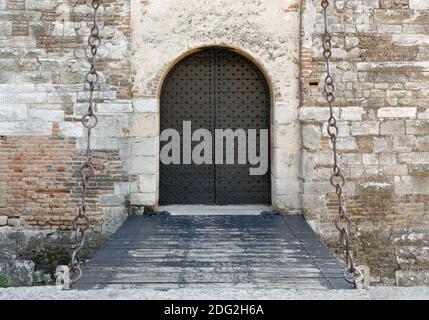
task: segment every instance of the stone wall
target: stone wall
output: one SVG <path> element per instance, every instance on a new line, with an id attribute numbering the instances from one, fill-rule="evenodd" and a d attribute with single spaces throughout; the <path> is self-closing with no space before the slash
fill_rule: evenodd
<path id="1" fill-rule="evenodd" d="M 337 1 L 330 8 L 330 27 L 334 35 L 333 68 L 337 85 L 336 113 L 340 134 L 338 144 L 342 168 L 348 180 L 346 188 L 349 212 L 353 218 L 356 236 L 354 243 L 358 262 L 368 264 L 371 268 L 374 282 L 405 284 L 429 283 L 429 103 L 429 2 L 423 0 Z M 304 188 L 303 205 L 306 218 L 332 246 L 336 246 L 336 231 L 332 221 L 337 214 L 335 196 L 327 179 L 330 175 L 332 163 L 331 146 L 325 129 L 329 111 L 321 95 L 324 65 L 321 55 L 320 33 L 323 29 L 320 2 L 308 0 L 303 3 L 302 14 L 301 99 L 300 116 L 303 126 L 303 137 L 302 176 Z"/>
<path id="2" fill-rule="evenodd" d="M 341 255 L 333 222 L 337 213 L 335 196 L 328 181 L 332 164 L 332 151 L 326 132 L 328 110 L 321 94 L 324 66 L 321 56 L 320 33 L 323 29 L 319 0 L 261 0 L 224 1 L 118 0 L 104 1 L 99 13 L 103 40 L 99 53 L 100 89 L 96 95 L 99 123 L 95 130 L 93 143 L 96 174 L 89 191 L 89 210 L 94 232 L 100 235 L 113 233 L 126 216 L 130 205 L 156 206 L 158 197 L 158 175 L 159 95 L 164 77 L 176 61 L 199 48 L 215 45 L 232 48 L 255 62 L 266 75 L 272 94 L 272 132 L 273 204 L 282 211 L 303 211 L 310 225 Z M 333 68 L 337 84 L 336 114 L 339 120 L 340 136 L 339 142 L 340 162 L 348 181 L 346 189 L 348 209 L 353 218 L 355 232 L 354 247 L 358 262 L 368 264 L 372 270 L 374 283 L 394 283 L 405 285 L 429 282 L 429 108 L 429 4 L 427 0 L 367 0 L 345 1 L 335 0 L 330 8 L 330 26 L 334 33 Z M 87 106 L 88 93 L 82 82 L 89 67 L 85 50 L 90 20 L 90 9 L 85 0 L 0 0 L 0 241 L 4 246 L 0 271 L 9 270 L 18 262 L 18 269 L 31 269 L 31 243 L 43 242 L 69 247 L 70 225 L 80 198 L 79 169 L 85 144 L 84 132 L 79 120 Z M 11 253 L 13 247 L 23 248 Z"/>
<path id="3" fill-rule="evenodd" d="M 85 48 L 91 20 L 91 11 L 85 0 L 0 0 L 0 235 L 3 252 L 0 256 L 0 273 L 8 272 L 14 284 L 28 284 L 32 276 L 32 268 L 46 269 L 42 260 L 31 263 L 31 245 L 34 239 L 44 239 L 43 243 L 51 243 L 52 238 L 66 240 L 55 242 L 70 251 L 70 227 L 81 197 L 79 169 L 82 161 L 85 142 L 84 133 L 80 119 L 87 106 L 88 92 L 84 87 L 84 77 L 89 68 Z M 128 1 L 104 1 L 100 11 L 100 25 L 103 35 L 103 44 L 99 51 L 98 66 L 100 73 L 100 89 L 95 95 L 100 123 L 93 133 L 94 161 L 96 172 L 88 193 L 88 208 L 93 230 L 97 234 L 108 234 L 114 232 L 127 215 L 128 195 L 133 187 L 133 178 L 129 174 L 129 116 L 133 110 L 130 100 L 130 15 Z"/>
<path id="4" fill-rule="evenodd" d="M 84 0 L 57 1 L 51 0 L 30 1 L 18 0 L 1 0 L 0 5 L 0 24 L 1 28 L 0 53 L 0 83 L 1 187 L 0 215 L 4 224 L 18 223 L 26 229 L 68 229 L 80 198 L 79 179 L 79 168 L 82 161 L 85 143 L 84 132 L 80 119 L 87 106 L 88 91 L 84 87 L 84 77 L 89 67 L 86 57 L 85 47 L 90 21 L 90 8 Z M 100 26 L 103 31 L 103 45 L 99 51 L 98 68 L 100 72 L 100 90 L 95 94 L 100 125 L 94 130 L 94 156 L 97 173 L 89 193 L 89 210 L 96 231 L 106 228 L 115 228 L 114 216 L 124 214 L 125 195 L 129 193 L 129 150 L 127 137 L 129 133 L 129 115 L 133 110 L 130 102 L 129 25 L 129 7 L 125 1 L 105 2 L 100 11 Z"/>
<path id="5" fill-rule="evenodd" d="M 131 203 L 149 206 L 156 206 L 158 201 L 159 165 L 158 139 L 159 135 L 160 94 L 163 81 L 170 69 L 181 59 L 199 49 L 212 46 L 227 48 L 247 57 L 265 74 L 271 93 L 271 157 L 272 205 L 282 211 L 299 211 L 301 207 L 301 186 L 299 181 L 300 143 L 300 123 L 298 117 L 299 95 L 299 6 L 296 0 L 241 0 L 237 1 L 209 0 L 190 1 L 186 0 L 152 0 L 150 1 L 131 1 L 131 22 L 133 33 L 131 49 L 133 103 L 135 107 L 131 133 L 133 141 L 132 174 L 138 175 L 139 190 L 131 195 Z"/>

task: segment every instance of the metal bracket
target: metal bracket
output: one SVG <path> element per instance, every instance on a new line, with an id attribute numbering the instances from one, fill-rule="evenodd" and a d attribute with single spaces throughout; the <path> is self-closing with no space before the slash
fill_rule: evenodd
<path id="1" fill-rule="evenodd" d="M 355 280 L 355 285 L 357 289 L 369 289 L 370 285 L 370 271 L 368 266 L 364 265 L 361 265 L 356 267 L 356 270 L 359 275 L 358 276 Z"/>
<path id="2" fill-rule="evenodd" d="M 56 268 L 55 276 L 56 278 L 56 287 L 59 289 L 63 290 L 67 290 L 71 289 L 70 269 L 69 266 L 65 265 L 61 265 Z"/>

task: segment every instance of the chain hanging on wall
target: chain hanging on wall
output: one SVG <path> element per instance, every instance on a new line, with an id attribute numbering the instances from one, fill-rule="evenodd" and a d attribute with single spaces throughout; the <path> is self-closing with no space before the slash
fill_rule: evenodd
<path id="1" fill-rule="evenodd" d="M 346 201 L 344 193 L 344 188 L 346 181 L 338 163 L 337 144 L 337 139 L 339 132 L 336 119 L 334 115 L 333 104 L 335 97 L 335 87 L 334 78 L 331 72 L 330 59 L 332 55 L 332 36 L 328 29 L 328 14 L 329 0 L 322 0 L 321 4 L 323 9 L 324 23 L 324 33 L 322 37 L 323 47 L 323 56 L 325 60 L 326 72 L 326 76 L 324 80 L 324 95 L 329 106 L 330 114 L 328 121 L 327 131 L 332 143 L 334 161 L 333 172 L 330 178 L 331 185 L 335 188 L 335 192 L 338 198 L 338 215 L 335 221 L 335 225 L 340 234 L 340 242 L 345 252 L 345 257 L 346 267 L 344 273 L 346 281 L 353 284 L 358 288 L 365 288 L 369 286 L 369 269 L 365 266 L 361 266 L 355 267 L 352 252 L 350 247 L 351 229 L 351 221 L 346 210 Z"/>
<path id="2" fill-rule="evenodd" d="M 90 220 L 87 214 L 87 206 L 86 199 L 90 181 L 94 174 L 94 169 L 92 161 L 91 138 L 92 129 L 96 127 L 98 120 L 95 113 L 94 92 L 97 86 L 99 76 L 96 67 L 96 60 L 97 52 L 101 42 L 100 33 L 97 20 L 97 13 L 102 0 L 91 0 L 91 6 L 93 10 L 92 15 L 92 20 L 93 24 L 88 39 L 88 44 L 91 56 L 89 57 L 90 65 L 90 69 L 85 77 L 85 81 L 88 87 L 89 92 L 88 111 L 81 119 L 81 123 L 87 129 L 87 141 L 85 153 L 85 159 L 79 171 L 82 181 L 82 185 L 81 202 L 76 215 L 72 222 L 72 229 L 74 233 L 76 243 L 71 258 L 70 266 L 66 269 L 65 266 L 59 266 L 56 271 L 57 285 L 64 289 L 68 289 L 81 278 L 82 274 L 80 256 L 80 252 L 84 245 L 85 241 L 85 232 L 90 226 Z"/>

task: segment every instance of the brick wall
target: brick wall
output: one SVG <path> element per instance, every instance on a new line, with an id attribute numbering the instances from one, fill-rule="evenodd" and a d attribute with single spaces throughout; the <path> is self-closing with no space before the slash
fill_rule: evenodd
<path id="1" fill-rule="evenodd" d="M 40 229 L 69 230 L 80 199 L 80 181 L 78 172 L 82 159 L 85 142 L 84 133 L 80 119 L 87 106 L 88 93 L 83 84 L 89 65 L 85 57 L 86 40 L 92 18 L 90 8 L 85 0 L 58 1 L 54 0 L 0 0 L 0 7 L 0 170 L 1 177 L 0 214 L 0 224 L 20 225 L 26 229 Z M 113 232 L 126 214 L 126 194 L 130 191 L 128 130 L 129 126 L 129 115 L 132 110 L 130 99 L 130 63 L 129 59 L 130 17 L 128 1 L 103 1 L 103 5 L 99 10 L 103 46 L 99 49 L 98 66 L 100 77 L 100 89 L 95 95 L 99 117 L 99 126 L 93 132 L 94 137 L 93 146 L 96 150 L 94 157 L 97 173 L 90 187 L 88 203 L 90 215 L 96 231 Z"/>
<path id="2" fill-rule="evenodd" d="M 346 187 L 349 213 L 353 218 L 356 238 L 354 242 L 358 262 L 367 264 L 372 268 L 373 282 L 406 284 L 429 283 L 429 257 L 427 253 L 429 238 L 429 84 L 429 5 L 428 1 L 410 0 L 359 1 L 334 1 L 330 8 L 330 27 L 334 35 L 333 70 L 337 84 L 336 115 L 339 120 L 340 137 L 338 143 L 342 168 L 348 180 Z M 333 221 L 337 213 L 335 196 L 327 180 L 331 171 L 332 160 L 330 144 L 326 133 L 327 107 L 321 95 L 324 65 L 321 55 L 320 33 L 323 29 L 320 1 L 304 1 L 302 15 L 302 67 L 300 119 L 303 125 L 303 152 L 304 208 L 307 218 L 333 247 L 337 247 L 336 234 Z"/>

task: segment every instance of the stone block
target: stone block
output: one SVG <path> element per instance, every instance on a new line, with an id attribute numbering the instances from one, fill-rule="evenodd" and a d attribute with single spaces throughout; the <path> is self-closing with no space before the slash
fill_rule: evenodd
<path id="1" fill-rule="evenodd" d="M 388 135 L 405 134 L 405 121 L 403 120 L 387 120 L 380 123 L 380 134 L 383 135 Z"/>
<path id="2" fill-rule="evenodd" d="M 429 176 L 395 176 L 394 180 L 395 182 L 395 190 L 397 194 L 401 195 L 412 194 L 416 194 L 429 195 Z"/>
<path id="3" fill-rule="evenodd" d="M 332 152 L 328 151 L 321 151 L 317 152 L 310 154 L 311 160 L 315 166 L 328 166 L 332 164 L 333 158 Z"/>
<path id="4" fill-rule="evenodd" d="M 346 137 L 350 136 L 350 126 L 348 122 L 344 121 L 338 121 L 337 123 L 338 133 L 338 137 Z M 322 132 L 323 136 L 328 137 L 329 137 L 328 130 L 327 131 L 328 125 L 327 121 L 326 123 L 325 121 L 322 126 Z"/>
<path id="5" fill-rule="evenodd" d="M 309 155 L 307 151 L 303 151 L 302 153 L 301 164 L 301 168 L 302 168 L 300 177 L 306 179 L 313 179 L 314 175 L 314 166 Z"/>
<path id="6" fill-rule="evenodd" d="M 429 135 L 425 135 L 423 136 L 417 136 L 416 139 L 416 150 L 419 151 L 429 151 Z"/>
<path id="7" fill-rule="evenodd" d="M 353 136 L 370 135 L 378 135 L 379 133 L 379 122 L 377 121 L 363 121 L 359 122 L 353 122 L 351 126 L 351 133 Z"/>
<path id="8" fill-rule="evenodd" d="M 132 158 L 131 170 L 132 174 L 147 174 L 152 175 L 156 173 L 158 169 L 159 165 L 158 161 L 158 157 L 148 156 L 136 156 Z"/>
<path id="9" fill-rule="evenodd" d="M 317 150 L 320 148 L 321 144 L 321 130 L 319 126 L 309 125 L 303 125 L 302 130 L 302 135 L 303 143 L 304 147 L 305 147 L 311 150 Z"/>
<path id="10" fill-rule="evenodd" d="M 413 10 L 428 10 L 429 8 L 429 1 L 427 0 L 409 0 L 409 8 Z"/>
<path id="11" fill-rule="evenodd" d="M 85 114 L 87 113 L 88 109 L 88 103 L 74 103 L 73 106 L 73 115 L 81 117 Z"/>
<path id="12" fill-rule="evenodd" d="M 62 136 L 69 137 L 83 137 L 85 131 L 83 126 L 81 122 L 72 122 L 66 121 L 68 122 L 61 122 L 60 125 L 60 132 Z"/>
<path id="13" fill-rule="evenodd" d="M 130 196 L 130 204 L 133 205 L 142 205 L 153 206 L 157 204 L 157 197 L 156 193 L 131 193 Z"/>
<path id="14" fill-rule="evenodd" d="M 401 286 L 407 287 L 416 286 L 429 285 L 429 271 L 423 270 L 397 270 L 396 272 L 395 270 L 396 285 Z"/>
<path id="15" fill-rule="evenodd" d="M 337 149 L 346 151 L 347 150 L 357 150 L 358 148 L 357 142 L 355 137 L 339 137 L 337 141 Z M 332 148 L 331 144 L 330 147 L 331 148 Z"/>
<path id="16" fill-rule="evenodd" d="M 331 182 L 307 182 L 303 184 L 303 189 L 304 194 L 322 194 L 327 193 L 327 192 L 332 190 L 332 185 L 329 183 Z"/>
<path id="17" fill-rule="evenodd" d="M 341 108 L 341 110 L 340 119 L 344 121 L 361 121 L 364 113 L 364 111 L 362 107 L 343 107 L 345 108 Z"/>
<path id="18" fill-rule="evenodd" d="M 393 148 L 397 151 L 410 151 L 414 148 L 415 138 L 413 135 L 395 135 L 393 138 Z"/>
<path id="19" fill-rule="evenodd" d="M 339 158 L 341 163 L 343 163 L 343 164 L 351 167 L 356 166 L 361 166 L 363 159 L 362 154 L 358 153 L 344 153 L 339 156 Z"/>
<path id="20" fill-rule="evenodd" d="M 115 182 L 114 185 L 114 192 L 116 195 L 123 194 L 121 195 L 130 193 L 130 183 L 128 182 Z"/>
<path id="21" fill-rule="evenodd" d="M 0 105 L 0 121 L 14 121 L 27 120 L 28 116 L 28 113 L 26 105 L 18 105 L 20 104 L 15 105 L 11 104 L 11 105 L 6 104 L 4 105 Z"/>
<path id="22" fill-rule="evenodd" d="M 101 205 L 114 206 L 119 206 L 124 205 L 125 201 L 125 199 L 124 195 L 116 195 L 118 194 L 112 195 L 110 195 L 102 194 L 100 200 Z"/>
<path id="23" fill-rule="evenodd" d="M 32 286 L 33 284 L 33 277 L 35 265 L 34 262 L 25 260 L 18 260 L 14 262 L 14 264 L 12 273 L 11 277 L 13 280 L 12 286 Z"/>
<path id="24" fill-rule="evenodd" d="M 429 246 L 429 230 L 415 230 L 413 231 L 405 230 L 403 231 L 397 232 L 392 235 L 395 246 L 409 246 L 407 245 L 416 246 Z"/>
<path id="25" fill-rule="evenodd" d="M 284 211 L 289 211 L 289 213 L 297 212 L 298 210 L 300 213 L 302 206 L 301 195 L 299 194 L 294 194 L 296 195 L 289 194 L 291 195 L 280 195 L 273 198 L 273 207 L 276 208 L 280 208 Z"/>
<path id="26" fill-rule="evenodd" d="M 383 166 L 383 174 L 386 176 L 403 176 L 408 175 L 408 166 L 403 164 L 389 164 Z"/>
<path id="27" fill-rule="evenodd" d="M 113 101 L 117 99 L 117 91 L 107 90 L 106 91 L 102 90 L 103 91 L 97 91 L 95 98 L 99 100 L 111 100 Z M 77 94 L 77 100 L 82 101 L 88 101 L 89 97 L 89 91 L 79 91 Z M 75 101 L 69 101 L 72 102 L 76 102 L 76 99 L 73 100 Z"/>
<path id="28" fill-rule="evenodd" d="M 31 120 L 42 121 L 48 121 L 46 122 L 53 121 L 63 121 L 64 119 L 64 111 L 58 110 L 54 110 L 46 109 L 48 110 L 38 109 L 30 109 L 28 112 L 29 117 Z"/>
<path id="29" fill-rule="evenodd" d="M 45 103 L 75 103 L 77 100 L 77 96 L 76 92 L 67 92 L 56 91 L 52 92 L 47 92 L 47 97 L 45 101 Z"/>
<path id="30" fill-rule="evenodd" d="M 133 139 L 132 150 L 132 154 L 136 156 L 142 156 L 140 155 L 151 156 L 156 156 L 159 152 L 159 138 L 157 137 L 143 137 L 141 138 L 135 138 Z"/>
<path id="31" fill-rule="evenodd" d="M 109 114 L 124 113 L 128 113 L 133 111 L 133 109 L 131 103 L 127 102 L 123 103 L 97 103 L 97 114 Z"/>
<path id="32" fill-rule="evenodd" d="M 6 226 L 7 224 L 8 216 L 0 216 L 0 226 Z"/>
<path id="33" fill-rule="evenodd" d="M 272 193 L 276 195 L 277 196 L 283 195 L 298 194 L 302 192 L 302 187 L 300 182 L 298 181 L 291 181 L 291 179 L 285 178 L 274 178 L 272 182 Z"/>
<path id="34" fill-rule="evenodd" d="M 0 21 L 0 31 L 3 36 L 10 36 L 12 32 L 12 21 Z M 0 11 L 1 9 L 1 4 L 0 6 Z M 0 90 L 2 91 L 1 88 Z"/>
<path id="35" fill-rule="evenodd" d="M 271 172 L 275 177 L 282 178 L 296 178 L 298 177 L 301 159 L 301 152 L 292 152 L 286 148 L 273 148 L 274 158 L 276 160 L 272 162 Z"/>
<path id="36" fill-rule="evenodd" d="M 158 100 L 156 99 L 137 99 L 133 101 L 134 112 L 150 113 L 156 113 L 158 110 Z"/>
<path id="37" fill-rule="evenodd" d="M 0 92 L 0 104 L 2 105 L 13 104 L 20 104 L 41 103 L 47 103 L 48 101 L 47 93 L 45 92 Z"/>
<path id="38" fill-rule="evenodd" d="M 143 193 L 156 193 L 158 190 L 158 182 L 157 175 L 153 174 L 152 175 L 148 174 L 144 174 L 146 175 L 139 175 L 139 191 Z"/>
<path id="39" fill-rule="evenodd" d="M 56 6 L 58 1 L 56 0 L 35 0 L 37 1 L 31 0 L 25 0 L 25 8 L 28 10 L 39 10 L 54 9 Z"/>
<path id="40" fill-rule="evenodd" d="M 94 150 L 98 149 L 99 150 L 118 150 L 123 143 L 124 143 L 123 138 L 105 137 L 91 137 L 91 146 Z M 87 138 L 88 137 L 84 136 L 83 137 L 79 137 L 76 139 L 77 145 L 77 149 L 82 150 L 86 148 L 87 146 Z M 129 155 L 129 151 L 128 149 L 128 153 Z"/>
<path id="41" fill-rule="evenodd" d="M 384 107 L 386 108 L 382 108 L 378 109 L 377 114 L 379 118 L 416 118 L 417 110 L 417 108 L 413 107 Z"/>
<path id="42" fill-rule="evenodd" d="M 299 119 L 302 121 L 316 121 L 320 122 L 327 121 L 329 117 L 329 108 L 325 107 L 301 107 L 298 112 L 299 114 Z M 336 110 L 336 115 L 340 114 L 339 113 L 339 109 L 337 107 Z"/>
<path id="43" fill-rule="evenodd" d="M 41 122 L 26 122 L 18 121 L 16 122 L 0 122 L 0 135 L 50 135 L 51 133 L 52 127 L 51 123 Z"/>
<path id="44" fill-rule="evenodd" d="M 421 135 L 425 135 L 429 134 L 429 120 L 407 120 L 406 123 L 406 133 L 409 134 Z"/>
<path id="45" fill-rule="evenodd" d="M 429 108 L 423 111 L 424 112 L 419 112 L 417 117 L 418 119 L 429 120 Z"/>
<path id="46" fill-rule="evenodd" d="M 131 128 L 132 128 L 131 132 L 132 136 L 141 137 L 157 137 L 159 132 L 159 116 L 154 113 L 137 113 L 132 116 L 131 121 Z"/>
<path id="47" fill-rule="evenodd" d="M 296 120 L 298 116 L 298 112 L 296 108 L 294 108 L 290 105 L 279 104 L 275 104 L 273 108 L 273 119 L 275 123 L 283 124 L 290 123 Z"/>
<path id="48" fill-rule="evenodd" d="M 393 152 L 391 145 L 390 147 L 390 142 L 387 138 L 375 137 L 374 136 L 373 143 L 373 152 L 377 153 L 386 152 Z"/>
<path id="49" fill-rule="evenodd" d="M 290 150 L 299 150 L 301 146 L 302 141 L 300 123 L 292 123 L 290 124 L 276 124 L 273 129 L 274 133 L 273 142 L 273 147 L 278 148 L 287 148 Z"/>
<path id="50" fill-rule="evenodd" d="M 112 116 L 104 115 L 98 115 L 98 122 L 97 126 L 93 130 L 93 136 L 98 137 L 112 137 L 117 138 L 127 136 L 129 132 L 128 124 L 126 122 L 123 116 L 119 115 Z"/>
<path id="51" fill-rule="evenodd" d="M 397 158 L 399 163 L 408 164 L 416 164 L 414 163 L 421 164 L 427 164 L 428 162 L 429 156 L 429 152 L 412 152 L 408 153 L 398 153 Z"/>
<path id="52" fill-rule="evenodd" d="M 391 183 L 387 182 L 380 182 L 370 181 L 372 182 L 359 183 L 357 187 L 358 193 L 363 194 L 390 194 L 394 191 L 394 187 Z"/>
<path id="53" fill-rule="evenodd" d="M 409 174 L 412 176 L 424 176 L 429 177 L 429 163 L 425 164 L 409 164 L 408 167 Z M 428 187 L 429 189 L 429 186 Z"/>
<path id="54" fill-rule="evenodd" d="M 362 154 L 362 160 L 364 165 L 377 165 L 378 163 L 378 158 L 377 154 Z"/>
<path id="55" fill-rule="evenodd" d="M 19 227 L 21 225 L 20 222 L 20 218 L 16 217 L 9 217 L 7 221 L 7 224 L 10 226 L 15 227 Z"/>
<path id="56" fill-rule="evenodd" d="M 398 264 L 399 264 L 401 269 L 416 268 L 429 269 L 429 246 L 400 246 L 395 249 Z"/>

